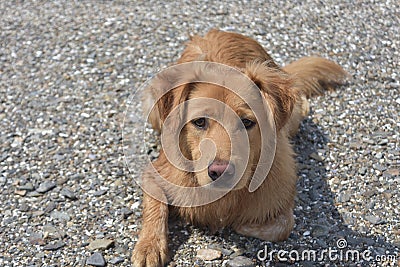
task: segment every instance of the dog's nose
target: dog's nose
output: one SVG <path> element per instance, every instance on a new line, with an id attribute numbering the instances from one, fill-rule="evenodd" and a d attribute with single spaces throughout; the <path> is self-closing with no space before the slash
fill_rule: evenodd
<path id="1" fill-rule="evenodd" d="M 208 168 L 208 174 L 210 178 L 214 181 L 218 179 L 223 173 L 224 175 L 224 177 L 230 178 L 234 176 L 235 171 L 235 167 L 233 164 L 226 161 L 215 161 L 211 163 Z"/>

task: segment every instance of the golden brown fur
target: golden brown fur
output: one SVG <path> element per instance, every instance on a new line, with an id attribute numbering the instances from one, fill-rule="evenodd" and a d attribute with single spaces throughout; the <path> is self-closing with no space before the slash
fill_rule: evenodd
<path id="1" fill-rule="evenodd" d="M 231 227 L 242 234 L 272 241 L 285 240 L 294 226 L 293 212 L 296 180 L 297 180 L 294 153 L 288 138 L 296 133 L 300 122 L 308 113 L 308 103 L 306 97 L 323 93 L 324 90 L 342 82 L 346 75 L 342 68 L 329 60 L 316 57 L 303 58 L 283 68 L 278 67 L 263 48 L 255 41 L 239 34 L 212 30 L 205 37 L 193 36 L 177 63 L 181 63 L 201 60 L 222 63 L 239 69 L 252 80 L 260 88 L 260 94 L 271 106 L 276 127 L 276 150 L 272 165 L 267 177 L 257 190 L 249 193 L 248 185 L 255 167 L 259 163 L 261 140 L 260 128 L 256 126 L 247 130 L 250 142 L 250 150 L 249 163 L 240 181 L 233 190 L 217 201 L 199 207 L 170 207 L 145 193 L 143 203 L 143 226 L 132 256 L 133 266 L 160 266 L 165 264 L 168 259 L 167 224 L 169 211 L 173 211 L 187 221 L 195 224 L 207 226 L 214 230 L 223 227 Z M 173 108 L 183 101 L 204 97 L 221 101 L 233 109 L 238 115 L 253 118 L 252 111 L 243 107 L 241 98 L 225 88 L 215 85 L 199 83 L 195 84 L 179 86 L 162 97 L 150 114 L 149 120 L 155 129 L 161 131 L 163 122 Z M 200 157 L 199 144 L 205 137 L 213 140 L 218 146 L 216 150 L 216 159 L 234 162 L 241 160 L 236 158 L 231 159 L 230 148 L 232 144 L 225 129 L 210 119 L 206 131 L 200 131 L 189 123 L 183 128 L 179 144 L 185 156 L 189 159 L 194 160 Z M 162 149 L 159 158 L 152 164 L 161 176 L 175 184 L 192 187 L 210 183 L 210 179 L 205 170 L 195 173 L 185 172 L 174 167 L 168 160 Z M 143 176 L 143 182 L 153 188 L 155 192 L 165 193 L 162 185 L 152 183 L 157 175 L 148 167 Z M 149 89 L 144 103 L 145 109 L 149 109 L 155 94 Z M 188 113 L 198 111 L 188 105 Z"/>

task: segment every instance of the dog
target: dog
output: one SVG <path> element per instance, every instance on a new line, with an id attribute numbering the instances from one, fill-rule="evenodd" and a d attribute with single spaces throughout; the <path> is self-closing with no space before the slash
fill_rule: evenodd
<path id="1" fill-rule="evenodd" d="M 191 78 L 184 84 L 175 84 L 169 79 L 169 86 L 175 87 L 162 95 L 157 92 L 157 87 L 167 86 L 166 78 L 160 77 L 158 82 L 145 90 L 143 106 L 149 115 L 148 119 L 154 129 L 162 134 L 168 131 L 172 141 L 163 143 L 158 159 L 151 163 L 142 176 L 142 185 L 144 189 L 142 227 L 130 261 L 135 266 L 164 266 L 168 260 L 168 214 L 180 217 L 192 224 L 209 227 L 212 231 L 225 227 L 230 227 L 240 234 L 270 241 L 281 241 L 287 239 L 294 226 L 293 210 L 297 179 L 295 157 L 289 138 L 295 135 L 301 122 L 309 113 L 308 98 L 318 95 L 343 83 L 348 75 L 340 66 L 329 60 L 318 57 L 304 57 L 282 68 L 278 66 L 258 42 L 244 35 L 213 29 L 204 36 L 192 36 L 176 65 L 195 66 L 199 61 L 201 66 L 192 71 L 194 76 L 199 75 L 220 77 L 217 70 L 210 71 L 206 64 L 222 64 L 230 69 L 225 72 L 225 82 L 229 83 L 231 72 L 234 81 L 238 71 L 254 85 L 239 87 L 231 91 L 225 85 L 204 82 Z M 185 171 L 173 164 L 166 150 L 178 150 L 191 167 Z M 171 185 L 187 188 L 208 188 L 200 193 L 189 194 L 179 189 L 171 189 Z M 264 174 L 257 176 L 259 184 L 250 189 L 258 165 L 261 170 L 268 169 Z M 232 141 L 236 132 L 247 135 L 246 141 Z M 244 99 L 260 103 L 264 108 L 252 109 Z M 265 121 L 272 121 L 272 125 L 264 135 L 261 125 Z M 213 192 L 223 192 L 216 200 L 212 201 Z M 225 181 L 213 187 L 208 185 L 216 183 L 221 179 Z M 168 119 L 172 126 L 168 129 L 165 125 Z M 236 146 L 242 147 L 236 153 L 232 152 Z M 192 102 L 201 99 L 208 101 L 200 103 Z M 265 150 L 265 144 L 273 144 Z M 169 196 L 174 194 L 174 199 L 170 201 Z M 262 153 L 267 155 L 263 162 Z M 234 88 L 236 82 L 230 82 Z"/>

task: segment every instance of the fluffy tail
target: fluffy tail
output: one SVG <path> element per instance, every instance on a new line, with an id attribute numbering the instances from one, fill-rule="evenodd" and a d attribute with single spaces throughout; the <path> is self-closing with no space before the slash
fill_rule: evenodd
<path id="1" fill-rule="evenodd" d="M 348 73 L 341 68 L 338 64 L 326 59 L 318 57 L 304 57 L 284 67 L 283 70 L 290 74 L 294 79 L 296 89 L 302 94 L 309 98 L 316 95 L 322 95 L 325 90 L 332 90 L 338 85 L 343 84 L 345 80 L 349 77 Z"/>
<path id="2" fill-rule="evenodd" d="M 290 118 L 286 126 L 288 134 L 293 137 L 298 131 L 300 123 L 309 113 L 309 104 L 307 98 L 318 95 L 322 95 L 327 90 L 332 90 L 338 85 L 342 84 L 349 77 L 348 73 L 335 63 L 326 59 L 318 57 L 304 57 L 284 67 L 283 70 L 287 72 L 294 80 L 294 90 L 296 90 L 299 95 L 295 104 Z"/>

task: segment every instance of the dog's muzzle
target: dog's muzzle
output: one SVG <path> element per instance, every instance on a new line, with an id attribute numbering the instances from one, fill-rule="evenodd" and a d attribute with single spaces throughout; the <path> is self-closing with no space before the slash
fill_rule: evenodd
<path id="1" fill-rule="evenodd" d="M 234 177 L 235 172 L 235 168 L 234 164 L 227 161 L 216 160 L 211 163 L 208 167 L 208 176 L 214 181 L 221 177 L 222 176 L 225 178 L 229 179 Z"/>

